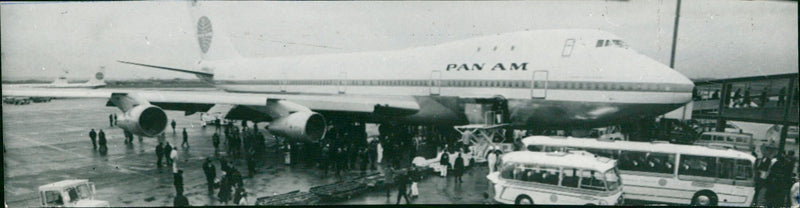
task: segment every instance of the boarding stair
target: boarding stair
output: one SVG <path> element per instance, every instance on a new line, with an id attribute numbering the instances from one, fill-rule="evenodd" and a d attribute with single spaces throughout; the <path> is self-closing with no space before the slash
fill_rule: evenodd
<path id="1" fill-rule="evenodd" d="M 503 145 L 507 139 L 505 135 L 510 124 L 506 123 L 499 123 L 503 120 L 501 119 L 502 112 L 490 111 L 486 111 L 484 117 L 484 123 L 464 125 L 460 126 L 454 126 L 455 130 L 462 134 L 461 139 L 462 143 L 470 147 L 470 153 L 475 162 L 478 163 L 486 162 L 487 155 L 490 150 L 500 149 L 505 152 L 505 148 L 501 146 L 509 146 L 514 147 L 511 145 Z"/>

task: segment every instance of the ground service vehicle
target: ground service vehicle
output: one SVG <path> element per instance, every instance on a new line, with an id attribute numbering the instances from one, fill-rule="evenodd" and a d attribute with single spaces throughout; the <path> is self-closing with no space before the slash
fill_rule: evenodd
<path id="1" fill-rule="evenodd" d="M 700 136 L 694 143 L 696 145 L 702 145 L 706 146 L 711 145 L 720 145 L 729 146 L 734 149 L 746 152 L 752 152 L 755 148 L 753 137 L 752 133 L 739 133 L 717 132 L 703 132 Z"/>
<path id="2" fill-rule="evenodd" d="M 587 153 L 557 152 L 546 153 L 542 152 L 518 151 L 505 154 L 502 158 L 500 171 L 490 173 L 487 177 L 493 185 L 495 201 L 508 204 L 555 204 L 578 205 L 614 205 L 621 204 L 623 200 L 622 191 L 622 183 L 617 169 L 615 160 Z"/>
<path id="3" fill-rule="evenodd" d="M 109 207 L 109 201 L 95 200 L 95 188 L 94 184 L 85 179 L 74 179 L 72 180 L 65 180 L 45 185 L 39 186 L 39 191 L 41 206 L 48 207 Z"/>
<path id="4" fill-rule="evenodd" d="M 664 143 L 603 140 L 565 137 L 533 136 L 522 140 L 529 151 L 544 152 L 572 150 L 583 150 L 601 156 L 616 159 L 619 167 L 622 180 L 625 185 L 623 189 L 626 199 L 631 199 L 664 203 L 733 206 L 751 206 L 754 196 L 754 172 L 753 165 L 756 158 L 749 153 L 730 149 L 721 149 L 695 145 L 684 145 Z"/>

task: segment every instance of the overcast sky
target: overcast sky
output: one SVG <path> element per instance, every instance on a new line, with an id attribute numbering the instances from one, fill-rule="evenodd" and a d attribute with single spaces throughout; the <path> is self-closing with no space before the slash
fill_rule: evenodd
<path id="1" fill-rule="evenodd" d="M 201 6 L 209 10 L 215 33 L 223 26 L 242 55 L 252 57 L 280 56 L 399 49 L 491 34 L 540 29 L 581 28 L 605 30 L 622 37 L 637 51 L 668 65 L 676 4 L 675 0 L 638 0 L 634 1 L 563 1 L 395 2 L 391 1 L 369 2 L 202 2 Z M 190 18 L 187 2 L 37 2 L 33 3 L 3 2 L 0 6 L 0 23 L 2 51 L 2 80 L 35 77 L 54 78 L 69 69 L 69 79 L 87 79 L 102 66 L 106 66 L 106 78 L 112 80 L 135 78 L 195 78 L 191 75 L 120 64 L 115 60 L 125 60 L 190 69 L 199 59 L 199 51 L 193 31 L 196 21 Z M 798 72 L 798 29 L 797 2 L 775 1 L 719 1 L 691 0 L 682 2 L 675 68 L 691 78 L 722 78 Z"/>

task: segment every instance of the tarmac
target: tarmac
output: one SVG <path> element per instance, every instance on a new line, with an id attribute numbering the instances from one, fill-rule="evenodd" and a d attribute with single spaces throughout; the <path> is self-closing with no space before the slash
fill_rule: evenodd
<path id="1" fill-rule="evenodd" d="M 175 194 L 170 167 L 157 168 L 155 152 L 157 140 L 153 138 L 134 139 L 133 144 L 124 144 L 123 130 L 117 127 L 109 127 L 108 114 L 121 112 L 117 108 L 105 107 L 106 99 L 58 99 L 51 102 L 17 106 L 4 104 L 2 114 L 4 153 L 4 197 L 9 207 L 27 207 L 39 205 L 38 186 L 66 179 L 88 179 L 96 184 L 96 199 L 109 201 L 112 206 L 172 206 Z M 201 168 L 203 159 L 215 156 L 211 138 L 215 130 L 214 126 L 201 127 L 199 114 L 184 116 L 183 112 L 166 111 L 169 118 L 177 121 L 177 131 L 174 135 L 171 128 L 166 129 L 167 141 L 172 145 L 178 147 L 179 155 L 178 167 L 184 171 L 184 192 L 191 205 L 218 205 L 216 194 L 208 194 L 205 177 Z M 245 175 L 244 182 L 249 204 L 254 204 L 257 198 L 296 190 L 307 191 L 312 187 L 337 182 L 331 172 L 326 179 L 321 177 L 321 171 L 309 163 L 296 163 L 288 166 L 283 164 L 283 156 L 279 151 L 268 150 L 257 162 L 257 172 L 253 178 L 246 177 L 247 171 L 244 160 L 237 160 L 235 167 Z M 485 176 L 489 170 L 485 167 L 477 167 L 465 172 L 462 184 L 457 185 L 451 176 L 449 180 L 430 174 L 419 184 L 420 196 L 411 200 L 411 204 L 480 204 L 486 202 L 482 194 L 488 190 L 488 181 Z M 397 195 L 396 189 L 391 190 L 391 196 L 387 200 L 385 188 L 360 195 L 345 201 L 335 202 L 329 204 L 395 204 Z M 93 150 L 88 134 L 91 128 L 104 130 L 108 140 L 108 153 L 104 156 Z M 182 128 L 187 128 L 190 147 L 185 149 L 180 146 Z M 221 175 L 219 161 L 214 158 L 217 175 Z M 268 148 L 274 141 L 270 135 L 265 134 Z"/>
<path id="2" fill-rule="evenodd" d="M 158 141 L 154 138 L 134 139 L 133 144 L 124 144 L 123 130 L 117 127 L 109 127 L 108 114 L 121 112 L 116 108 L 105 107 L 106 99 L 58 99 L 48 103 L 33 103 L 29 105 L 11 105 L 3 104 L 2 121 L 4 152 L 3 170 L 4 176 L 4 198 L 9 207 L 23 207 L 38 206 L 39 200 L 37 190 L 38 186 L 66 179 L 88 179 L 96 184 L 96 199 L 109 201 L 113 207 L 148 206 L 172 206 L 175 193 L 172 176 L 171 167 L 156 167 L 155 147 Z M 179 155 L 178 167 L 183 170 L 185 195 L 192 206 L 219 205 L 216 195 L 217 190 L 212 194 L 208 193 L 205 178 L 201 166 L 205 158 L 212 157 L 217 170 L 217 176 L 221 175 L 220 167 L 211 142 L 211 137 L 215 130 L 214 126 L 201 127 L 199 114 L 184 116 L 182 111 L 166 111 L 169 118 L 177 121 L 177 131 L 174 135 L 171 128 L 166 129 L 167 141 L 173 146 L 178 147 Z M 258 156 L 255 177 L 249 178 L 244 160 L 236 160 L 235 167 L 245 175 L 244 182 L 249 205 L 253 205 L 257 198 L 290 192 L 297 190 L 306 192 L 312 187 L 333 183 L 337 180 L 330 171 L 325 179 L 321 175 L 321 171 L 308 162 L 303 162 L 296 157 L 293 165 L 284 165 L 283 153 L 271 147 L 276 141 L 263 130 L 264 124 L 260 125 L 267 140 L 267 152 Z M 479 204 L 492 203 L 483 196 L 489 189 L 489 181 L 485 178 L 489 169 L 483 164 L 468 169 L 463 177 L 463 183 L 457 184 L 452 176 L 446 179 L 434 174 L 424 174 L 424 179 L 418 184 L 420 196 L 411 200 L 411 204 Z M 385 189 L 377 189 L 343 201 L 322 203 L 335 205 L 346 204 L 395 204 L 397 197 L 397 189 L 391 189 L 391 195 L 387 198 Z M 108 154 L 102 155 L 93 149 L 87 133 L 92 128 L 105 130 L 108 140 Z M 190 148 L 180 148 L 182 128 L 188 131 Z M 626 204 L 643 205 L 648 203 L 626 200 Z M 763 194 L 758 197 L 759 204 L 763 198 Z M 225 156 L 226 152 L 220 152 L 219 156 Z"/>

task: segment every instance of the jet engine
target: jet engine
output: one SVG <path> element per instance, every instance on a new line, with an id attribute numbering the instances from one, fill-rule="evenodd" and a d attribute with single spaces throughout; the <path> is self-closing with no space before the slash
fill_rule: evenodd
<path id="1" fill-rule="evenodd" d="M 161 108 L 149 104 L 147 105 L 140 105 L 132 108 L 123 114 L 117 121 L 117 126 L 131 132 L 136 135 L 151 137 L 155 136 L 163 132 L 167 126 L 167 116 Z"/>
<path id="2" fill-rule="evenodd" d="M 324 135 L 326 131 L 326 123 L 324 117 L 320 114 L 313 112 L 295 112 L 277 119 L 271 122 L 268 128 L 269 132 L 275 135 L 297 140 L 314 142 L 320 140 Z"/>

